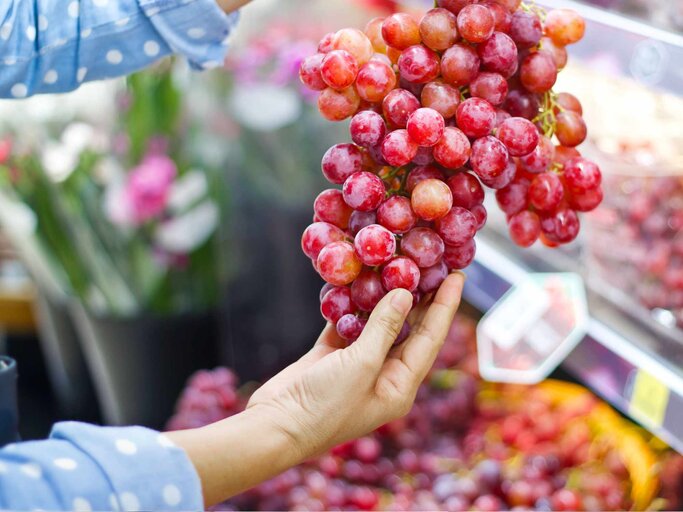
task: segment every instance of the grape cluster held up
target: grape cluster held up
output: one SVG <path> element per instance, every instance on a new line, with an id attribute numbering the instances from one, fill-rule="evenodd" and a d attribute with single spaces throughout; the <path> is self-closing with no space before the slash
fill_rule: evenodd
<path id="1" fill-rule="evenodd" d="M 485 225 L 484 187 L 494 188 L 498 205 L 506 214 L 512 241 L 525 248 L 539 240 L 551 248 L 575 240 L 580 228 L 577 212 L 592 211 L 602 200 L 600 169 L 575 149 L 587 137 L 580 101 L 571 94 L 552 91 L 558 74 L 568 61 L 565 46 L 582 39 L 586 23 L 575 11 L 560 9 L 547 12 L 516 0 L 438 0 L 436 7 L 417 19 L 405 12 L 371 20 L 363 31 L 349 27 L 322 37 L 316 54 L 302 61 L 300 79 L 309 88 L 320 92 L 318 103 L 322 116 L 335 122 L 350 119 L 350 143 L 339 143 L 328 150 L 322 160 L 322 173 L 332 184 L 342 186 L 323 191 L 316 199 L 314 221 L 303 233 L 302 248 L 326 283 L 321 293 L 321 312 L 342 337 L 352 342 L 362 331 L 368 314 L 388 291 L 399 287 L 411 290 L 417 303 L 423 295 L 436 290 L 450 270 L 461 269 L 472 263 L 476 250 L 474 234 Z M 409 334 L 407 325 L 399 339 Z"/>

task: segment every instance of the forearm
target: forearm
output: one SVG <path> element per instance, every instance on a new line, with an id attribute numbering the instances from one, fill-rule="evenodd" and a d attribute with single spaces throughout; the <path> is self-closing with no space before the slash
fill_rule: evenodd
<path id="1" fill-rule="evenodd" d="M 202 428 L 168 433 L 168 437 L 177 445 L 184 449 L 195 467 L 201 481 L 204 500 L 206 507 L 219 503 L 268 479 L 303 461 L 303 456 L 291 440 L 272 418 L 258 407 L 253 407 L 244 412 L 224 420 Z"/>
<path id="2" fill-rule="evenodd" d="M 252 0 L 216 0 L 219 7 L 226 13 L 230 13 L 235 11 L 242 7 Z"/>

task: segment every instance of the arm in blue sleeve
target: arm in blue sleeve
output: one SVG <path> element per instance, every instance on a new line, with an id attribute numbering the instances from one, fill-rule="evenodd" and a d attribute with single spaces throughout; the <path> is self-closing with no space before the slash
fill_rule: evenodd
<path id="1" fill-rule="evenodd" d="M 17 443 L 0 450 L 0 509 L 21 510 L 71 510 L 85 512 L 96 510 L 130 511 L 151 510 L 204 510 L 200 481 L 194 467 L 183 450 L 177 447 L 162 434 L 142 427 L 102 427 L 72 422 L 56 424 L 49 440 Z"/>
<path id="2" fill-rule="evenodd" d="M 0 4 L 0 97 L 22 98 L 33 94 L 65 92 L 77 88 L 82 82 L 122 76 L 143 68 L 171 53 L 184 55 L 195 70 L 221 66 L 226 50 L 226 39 L 238 20 L 238 12 L 227 15 L 221 11 L 214 0 L 3 0 Z"/>

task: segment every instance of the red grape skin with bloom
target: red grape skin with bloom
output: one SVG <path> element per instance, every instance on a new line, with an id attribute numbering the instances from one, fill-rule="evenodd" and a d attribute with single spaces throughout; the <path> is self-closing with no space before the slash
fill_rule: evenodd
<path id="1" fill-rule="evenodd" d="M 470 92 L 473 97 L 478 97 L 483 99 L 495 106 L 501 105 L 507 96 L 508 88 L 507 82 L 503 76 L 497 73 L 485 72 L 481 72 L 470 84 Z"/>
<path id="2" fill-rule="evenodd" d="M 562 200 L 564 193 L 564 188 L 560 179 L 557 175 L 551 172 L 546 172 L 536 176 L 531 183 L 528 194 L 528 199 L 531 205 L 542 211 L 552 211 L 557 208 Z"/>
<path id="3" fill-rule="evenodd" d="M 556 130 L 555 135 L 563 146 L 570 147 L 574 147 L 579 145 L 586 139 L 587 133 L 587 128 L 583 119 L 578 113 L 568 110 L 560 113 L 556 117 Z"/>
<path id="4" fill-rule="evenodd" d="M 467 85 L 476 77 L 479 72 L 480 60 L 475 49 L 470 46 L 458 43 L 454 45 L 444 52 L 441 61 L 441 73 L 444 81 L 454 86 L 459 87 Z"/>
<path id="5" fill-rule="evenodd" d="M 474 43 L 480 43 L 486 41 L 492 34 L 494 30 L 495 21 L 491 12 L 485 5 L 477 4 L 472 4 L 464 7 L 457 15 L 457 26 L 459 34 L 467 41 Z"/>
<path id="6" fill-rule="evenodd" d="M 563 110 L 569 110 L 575 112 L 580 115 L 584 114 L 583 113 L 583 109 L 581 104 L 579 100 L 573 95 L 569 93 L 565 92 L 561 92 L 557 94 L 556 102 L 557 106 L 554 110 L 555 114 L 559 114 Z"/>
<path id="7" fill-rule="evenodd" d="M 405 128 L 409 117 L 412 113 L 420 107 L 420 102 L 414 95 L 404 89 L 395 89 L 386 96 L 383 101 L 382 106 L 385 117 L 390 124 L 397 128 Z"/>
<path id="8" fill-rule="evenodd" d="M 504 169 L 502 173 L 494 177 L 480 178 L 483 184 L 492 189 L 497 190 L 501 189 L 509 185 L 515 177 L 517 172 L 517 164 L 514 159 L 510 158 L 505 169 Z"/>
<path id="9" fill-rule="evenodd" d="M 325 296 L 328 292 L 335 288 L 335 286 L 330 284 L 331 283 L 325 283 L 322 287 L 319 294 L 319 298 L 321 302 Z"/>
<path id="10" fill-rule="evenodd" d="M 314 211 L 318 218 L 322 221 L 330 223 L 342 229 L 346 229 L 348 226 L 349 219 L 353 211 L 344 201 L 342 192 L 337 189 L 328 189 L 321 192 L 314 201 Z"/>
<path id="11" fill-rule="evenodd" d="M 465 6 L 471 4 L 475 0 L 437 0 L 438 7 L 442 7 L 457 15 Z"/>
<path id="12" fill-rule="evenodd" d="M 423 45 L 414 45 L 403 51 L 399 59 L 398 64 L 399 70 L 401 77 L 410 82 L 419 84 L 426 83 L 434 79 L 439 75 L 440 67 L 439 56 L 432 50 Z"/>
<path id="13" fill-rule="evenodd" d="M 352 244 L 344 241 L 339 241 L 325 246 L 320 252 L 317 259 L 317 265 L 320 275 L 327 282 L 339 286 L 343 286 L 351 283 L 359 274 L 362 268 L 362 264 L 356 253 Z"/>
<path id="14" fill-rule="evenodd" d="M 514 243 L 522 247 L 530 247 L 539 237 L 541 230 L 539 217 L 535 212 L 524 210 L 511 216 L 508 222 L 509 232 L 510 236 Z"/>
<path id="15" fill-rule="evenodd" d="M 334 50 L 344 50 L 350 53 L 355 59 L 359 66 L 366 64 L 373 56 L 375 52 L 371 42 L 364 32 L 358 29 L 352 28 L 344 28 L 335 33 L 332 42 Z"/>
<path id="16" fill-rule="evenodd" d="M 378 266 L 390 260 L 396 251 L 396 240 L 392 232 L 380 225 L 374 224 L 361 229 L 355 237 L 354 245 L 357 253 L 363 263 L 369 266 Z"/>
<path id="17" fill-rule="evenodd" d="M 435 145 L 442 136 L 445 126 L 444 118 L 435 110 L 428 108 L 420 108 L 413 112 L 408 119 L 407 124 L 407 131 L 411 139 L 420 146 L 430 147 Z"/>
<path id="18" fill-rule="evenodd" d="M 409 135 L 408 131 L 404 129 L 398 129 L 387 134 L 383 141 L 381 146 L 382 156 L 387 163 L 395 167 L 400 167 L 410 163 L 417 153 L 418 146 Z"/>
<path id="19" fill-rule="evenodd" d="M 355 312 L 357 308 L 352 299 L 351 289 L 344 286 L 334 287 L 325 294 L 321 301 L 321 314 L 327 321 L 335 324 L 343 316 L 347 314 L 351 314 Z"/>
<path id="20" fill-rule="evenodd" d="M 568 9 L 553 9 L 547 13 L 545 21 L 545 30 L 547 35 L 559 46 L 566 46 L 577 42 L 583 38 L 585 31 L 585 20 L 575 11 Z"/>
<path id="21" fill-rule="evenodd" d="M 322 78 L 327 85 L 338 90 L 342 90 L 352 85 L 354 82 L 358 73 L 358 64 L 353 56 L 348 52 L 344 50 L 334 50 L 324 55 L 320 69 Z"/>
<path id="22" fill-rule="evenodd" d="M 456 16 L 448 10 L 441 8 L 434 8 L 427 12 L 423 17 L 420 23 L 420 33 L 423 44 L 435 51 L 444 51 L 451 47 L 458 39 Z"/>
<path id="23" fill-rule="evenodd" d="M 493 0 L 486 0 L 480 3 L 486 6 L 490 11 L 494 20 L 494 31 L 507 32 L 511 29 L 512 14 L 507 8 Z"/>
<path id="24" fill-rule="evenodd" d="M 542 173 L 549 169 L 554 159 L 555 153 L 555 148 L 551 140 L 545 136 L 540 136 L 538 144 L 534 150 L 530 154 L 520 157 L 520 162 L 523 169 L 530 173 L 535 174 Z"/>
<path id="25" fill-rule="evenodd" d="M 456 114 L 457 127 L 465 134 L 469 137 L 482 137 L 489 134 L 493 128 L 496 117 L 496 112 L 492 105 L 487 101 L 480 98 L 469 98 L 459 104 Z"/>
<path id="26" fill-rule="evenodd" d="M 431 147 L 426 147 L 420 146 L 416 155 L 413 159 L 412 163 L 418 166 L 423 166 L 431 164 L 434 162 L 433 152 Z"/>
<path id="27" fill-rule="evenodd" d="M 400 247 L 403 254 L 411 258 L 419 267 L 424 268 L 434 266 L 441 258 L 445 248 L 444 242 L 438 234 L 431 229 L 419 227 L 413 229 L 404 235 L 401 241 Z"/>
<path id="28" fill-rule="evenodd" d="M 523 156 L 532 152 L 538 144 L 540 136 L 535 125 L 525 118 L 517 117 L 512 117 L 502 122 L 497 131 L 496 137 L 507 146 L 508 151 L 511 156 Z"/>
<path id="29" fill-rule="evenodd" d="M 362 170 L 362 157 L 359 149 L 356 145 L 346 143 L 333 146 L 324 154 L 322 161 L 322 172 L 326 179 L 332 183 L 337 184 L 343 184 L 349 176 Z"/>
<path id="30" fill-rule="evenodd" d="M 499 175 L 506 169 L 509 159 L 508 151 L 504 144 L 493 136 L 486 136 L 476 140 L 472 146 L 472 151 L 470 159 L 470 163 L 475 174 L 485 179 L 493 178 Z"/>
<path id="31" fill-rule="evenodd" d="M 300 79 L 305 86 L 312 90 L 321 91 L 325 89 L 327 85 L 323 79 L 321 72 L 321 66 L 325 55 L 321 53 L 317 53 L 306 58 L 302 61 L 299 72 Z"/>
<path id="32" fill-rule="evenodd" d="M 474 238 L 470 238 L 460 246 L 456 246 L 446 245 L 443 256 L 443 260 L 450 270 L 457 270 L 465 268 L 470 265 L 474 259 L 476 252 L 476 244 Z"/>
<path id="33" fill-rule="evenodd" d="M 460 129 L 453 127 L 446 127 L 442 137 L 433 148 L 433 154 L 436 161 L 443 166 L 449 169 L 457 169 L 463 166 L 467 162 L 470 157 L 471 149 L 470 143 L 466 135 Z"/>
<path id="34" fill-rule="evenodd" d="M 570 192 L 568 201 L 570 206 L 576 211 L 587 212 L 594 210 L 603 201 L 603 193 L 602 188 L 599 186 L 593 189 L 590 189 L 579 192 Z"/>
<path id="35" fill-rule="evenodd" d="M 321 38 L 318 47 L 318 52 L 324 54 L 328 53 L 334 49 L 333 43 L 335 35 L 335 32 L 330 32 Z"/>
<path id="36" fill-rule="evenodd" d="M 416 166 L 411 170 L 406 181 L 405 189 L 410 193 L 412 193 L 417 184 L 427 179 L 445 180 L 444 175 L 440 169 L 432 165 Z"/>
<path id="37" fill-rule="evenodd" d="M 427 179 L 418 183 L 411 194 L 411 202 L 412 208 L 416 215 L 420 218 L 427 221 L 433 221 L 446 215 L 451 208 L 453 200 L 450 189 L 447 184 L 440 180 L 436 179 Z"/>
<path id="38" fill-rule="evenodd" d="M 411 292 L 417 289 L 419 284 L 420 274 L 419 268 L 413 260 L 407 257 L 402 256 L 398 256 L 385 265 L 381 274 L 383 287 L 388 291 L 398 288 L 404 288 Z"/>
<path id="39" fill-rule="evenodd" d="M 423 107 L 430 108 L 437 111 L 445 120 L 455 116 L 460 100 L 460 91 L 455 87 L 439 80 L 436 80 L 425 85 L 421 94 L 421 100 Z"/>
<path id="40" fill-rule="evenodd" d="M 455 206 L 451 210 L 447 215 L 437 220 L 435 226 L 438 233 L 446 244 L 458 246 L 464 243 L 475 236 L 477 225 L 477 220 L 471 212 L 461 207 Z"/>
<path id="41" fill-rule="evenodd" d="M 571 209 L 563 208 L 550 215 L 541 218 L 541 230 L 543 235 L 550 241 L 554 243 L 563 244 L 569 243 L 577 237 L 580 229 L 580 223 L 577 215 L 575 211 Z"/>
<path id="42" fill-rule="evenodd" d="M 385 195 L 385 189 L 383 181 L 377 176 L 368 172 L 359 172 L 352 175 L 344 182 L 343 189 L 343 196 L 346 203 L 355 210 L 368 211 L 375 210 L 383 200 Z"/>
<path id="43" fill-rule="evenodd" d="M 570 160 L 564 164 L 563 174 L 567 187 L 573 192 L 582 192 L 590 189 L 594 189 L 600 186 L 602 180 L 602 176 L 599 167 L 593 162 L 582 157 L 578 157 Z"/>
<path id="44" fill-rule="evenodd" d="M 472 207 L 483 203 L 484 199 L 484 191 L 479 181 L 475 176 L 468 172 L 461 172 L 450 177 L 446 182 L 451 191 L 453 199 L 453 205 L 462 207 L 471 210 Z"/>
<path id="45" fill-rule="evenodd" d="M 405 233 L 411 229 L 417 221 L 417 217 L 412 209 L 410 199 L 395 194 L 383 202 L 376 211 L 377 222 L 392 232 L 397 234 L 401 234 Z"/>
<path id="46" fill-rule="evenodd" d="M 503 105 L 503 109 L 510 113 L 511 116 L 516 117 L 521 117 L 532 120 L 538 115 L 540 106 L 540 101 L 537 95 L 523 90 L 513 89 L 508 92 L 506 99 Z"/>
<path id="47" fill-rule="evenodd" d="M 506 77 L 510 76 L 511 72 L 515 70 L 517 65 L 518 52 L 517 47 L 512 39 L 506 34 L 502 32 L 494 32 L 488 40 L 478 46 L 477 52 L 482 64 L 485 69 L 491 72 L 499 73 Z"/>
<path id="48" fill-rule="evenodd" d="M 373 47 L 376 52 L 382 54 L 386 54 L 387 50 L 387 46 L 382 36 L 381 30 L 384 18 L 380 17 L 375 17 L 368 22 L 364 31 L 366 35 L 370 40 Z"/>
<path id="49" fill-rule="evenodd" d="M 529 180 L 523 179 L 516 179 L 506 187 L 496 191 L 496 196 L 497 202 L 502 211 L 509 216 L 514 214 L 526 208 L 527 204 L 527 196 L 530 184 Z"/>
<path id="50" fill-rule="evenodd" d="M 319 254 L 322 249 L 329 244 L 344 240 L 345 236 L 344 232 L 339 228 L 331 224 L 324 222 L 315 222 L 306 228 L 303 234 L 301 243 L 304 254 L 313 260 L 317 260 Z"/>
<path id="51" fill-rule="evenodd" d="M 557 80 L 557 67 L 551 55 L 546 52 L 535 52 L 526 56 L 522 62 L 520 69 L 520 78 L 523 85 L 528 91 L 536 93 L 543 93 L 550 90 Z"/>
<path id="52" fill-rule="evenodd" d="M 354 210 L 350 217 L 348 227 L 351 234 L 355 236 L 362 228 L 367 226 L 373 224 L 377 223 L 376 214 L 375 212 L 365 212 L 357 210 Z"/>
<path id="53" fill-rule="evenodd" d="M 382 284 L 380 275 L 377 272 L 367 269 L 362 271 L 360 275 L 354 281 L 351 286 L 351 298 L 354 304 L 356 304 L 360 310 L 368 312 L 372 311 L 376 305 L 386 293 Z"/>
<path id="54" fill-rule="evenodd" d="M 386 63 L 376 59 L 372 59 L 361 68 L 358 72 L 355 85 L 358 95 L 364 100 L 370 102 L 378 102 L 383 100 L 396 86 L 396 76 L 392 68 Z"/>
<path id="55" fill-rule="evenodd" d="M 561 70 L 566 66 L 568 59 L 568 54 L 566 48 L 557 45 L 548 37 L 543 37 L 540 42 L 540 51 L 547 52 L 552 58 L 559 72 Z"/>
<path id="56" fill-rule="evenodd" d="M 543 30 L 541 22 L 536 14 L 525 12 L 520 10 L 513 14 L 509 35 L 520 49 L 525 49 L 530 48 L 538 44 L 543 34 Z"/>
<path id="57" fill-rule="evenodd" d="M 340 337 L 349 342 L 355 341 L 361 334 L 367 322 L 367 319 L 360 318 L 352 314 L 348 314 L 339 319 L 336 325 L 336 330 Z"/>
<path id="58" fill-rule="evenodd" d="M 375 146 L 381 143 L 386 134 L 386 125 L 381 115 L 371 110 L 366 110 L 358 113 L 352 118 L 349 128 L 352 140 L 359 146 L 368 147 Z"/>
<path id="59" fill-rule="evenodd" d="M 429 293 L 438 289 L 448 275 L 448 267 L 441 259 L 439 262 L 430 267 L 420 269 L 421 276 L 420 281 L 418 286 L 420 291 L 424 293 Z"/>
<path id="60" fill-rule="evenodd" d="M 350 117 L 357 112 L 360 105 L 360 99 L 354 87 L 350 87 L 341 91 L 336 90 L 329 87 L 321 92 L 318 98 L 318 109 L 325 118 L 330 121 L 342 121 Z"/>
<path id="61" fill-rule="evenodd" d="M 399 50 L 403 50 L 409 47 L 420 43 L 421 41 L 419 26 L 416 20 L 411 16 L 405 13 L 396 13 L 386 18 L 382 25 L 382 36 L 387 45 Z"/>
<path id="62" fill-rule="evenodd" d="M 472 207 L 470 211 L 474 216 L 477 222 L 477 228 L 476 226 L 477 231 L 482 229 L 485 225 L 487 220 L 488 214 L 486 209 L 483 205 L 479 204 Z"/>

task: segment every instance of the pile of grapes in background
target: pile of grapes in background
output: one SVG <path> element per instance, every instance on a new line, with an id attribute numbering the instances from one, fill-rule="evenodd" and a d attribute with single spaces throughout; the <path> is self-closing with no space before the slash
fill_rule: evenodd
<path id="1" fill-rule="evenodd" d="M 631 481 L 622 452 L 615 448 L 620 426 L 610 424 L 602 434 L 596 431 L 588 417 L 595 409 L 604 405 L 585 389 L 581 395 L 551 400 L 541 387 L 494 386 L 481 381 L 477 374 L 475 323 L 467 318 L 457 317 L 433 370 L 419 391 L 415 406 L 406 417 L 386 425 L 366 437 L 339 446 L 217 507 L 222 510 L 482 510 L 627 510 L 632 508 Z M 167 427 L 174 429 L 196 427 L 236 413 L 244 407 L 246 397 L 238 397 L 236 379 L 225 369 L 201 372 L 191 379 L 178 404 L 178 411 Z M 660 494 L 671 500 L 662 508 L 677 509 L 683 472 L 683 457 L 674 454 L 660 463 L 662 487 Z M 642 470 L 650 473 L 655 463 L 646 457 Z"/>
<path id="2" fill-rule="evenodd" d="M 577 213 L 593 210 L 602 200 L 600 169 L 575 149 L 587 136 L 580 102 L 572 95 L 551 90 L 567 60 L 566 46 L 582 39 L 586 22 L 574 11 L 559 8 L 549 12 L 512 0 L 441 0 L 419 20 L 403 12 L 371 20 L 364 31 L 348 28 L 326 35 L 320 42 L 317 53 L 303 60 L 299 74 L 304 84 L 320 93 L 318 103 L 321 114 L 332 122 L 350 118 L 351 143 L 340 143 L 329 149 L 322 159 L 322 172 L 330 182 L 343 188 L 325 190 L 316 198 L 314 221 L 304 232 L 301 247 L 328 285 L 321 295 L 323 317 L 336 325 L 340 336 L 351 341 L 361 333 L 368 314 L 387 291 L 397 288 L 410 289 L 418 302 L 422 295 L 436 290 L 450 270 L 466 268 L 476 255 L 474 236 L 487 220 L 483 186 L 495 189 L 499 207 L 506 213 L 511 237 L 519 246 L 530 246 L 538 239 L 551 248 L 575 240 L 580 229 Z"/>

